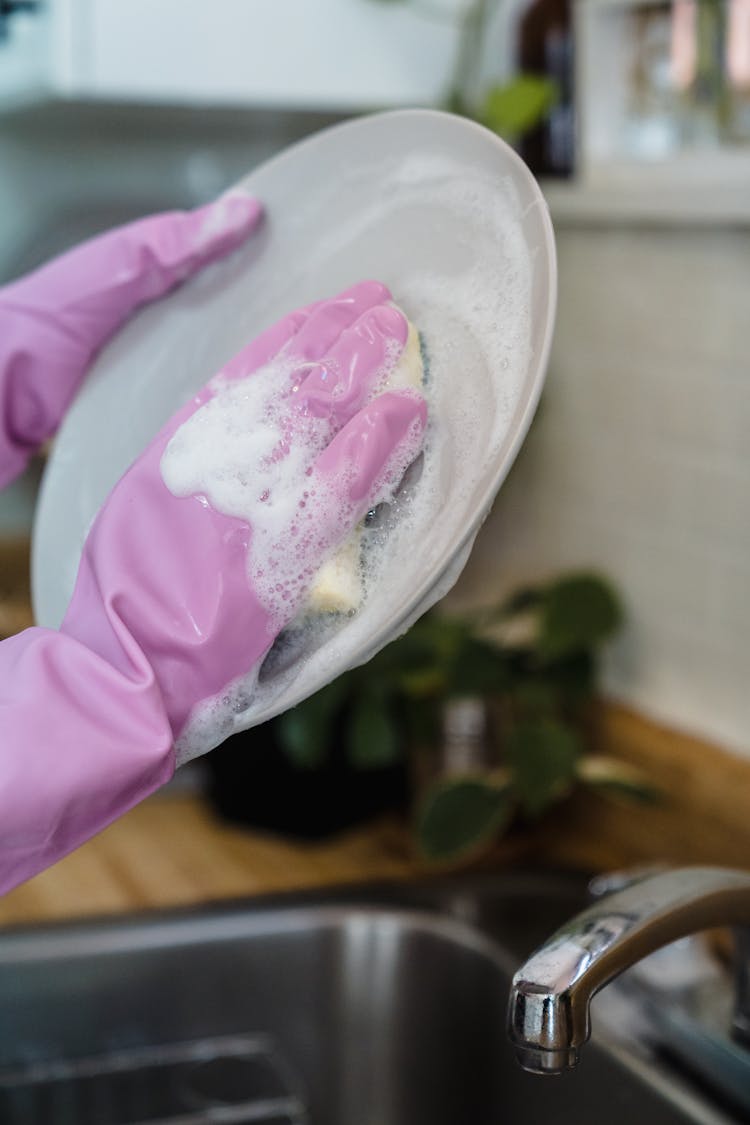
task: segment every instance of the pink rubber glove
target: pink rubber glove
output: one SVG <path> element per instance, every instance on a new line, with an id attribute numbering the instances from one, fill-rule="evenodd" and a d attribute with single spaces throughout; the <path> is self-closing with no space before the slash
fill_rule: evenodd
<path id="1" fill-rule="evenodd" d="M 0 488 L 20 473 L 36 449 L 55 433 L 96 352 L 140 305 L 159 297 L 198 270 L 239 246 L 256 226 L 262 210 L 256 200 L 235 192 L 195 211 L 158 214 L 105 233 L 78 246 L 16 282 L 0 289 Z"/>
<path id="2" fill-rule="evenodd" d="M 267 331 L 235 358 L 206 389 L 171 420 L 113 490 L 97 518 L 85 546 L 74 595 L 59 633 L 34 627 L 0 645 L 0 889 L 7 889 L 64 855 L 167 780 L 175 767 L 174 746 L 198 702 L 222 695 L 228 685 L 258 668 L 279 632 L 297 613 L 308 585 L 326 555 L 341 543 L 371 506 L 388 495 L 420 448 L 426 416 L 424 399 L 412 392 L 376 394 L 378 380 L 404 347 L 408 326 L 383 286 L 372 281 L 292 315 Z M 216 510 L 201 493 L 175 496 L 164 482 L 165 450 L 179 428 L 177 440 L 220 402 L 221 386 L 244 388 L 267 377 L 272 358 L 282 358 L 276 416 L 279 427 L 268 462 L 270 478 L 304 449 L 301 490 L 276 536 Z M 277 593 L 276 576 L 292 586 Z M 265 497 L 265 479 L 257 480 L 257 494 Z"/>

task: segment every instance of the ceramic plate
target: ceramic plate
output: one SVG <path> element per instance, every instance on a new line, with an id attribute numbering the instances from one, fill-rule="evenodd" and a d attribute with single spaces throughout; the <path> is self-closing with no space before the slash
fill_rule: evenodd
<path id="1" fill-rule="evenodd" d="M 384 281 L 424 337 L 429 361 L 430 436 L 424 472 L 410 516 L 393 526 L 393 550 L 387 549 L 363 609 L 290 664 L 281 660 L 233 724 L 244 730 L 301 700 L 348 667 L 361 663 L 403 630 L 450 588 L 466 561 L 475 536 L 526 435 L 542 386 L 552 334 L 556 294 L 556 265 L 552 226 L 538 185 L 517 155 L 493 134 L 462 118 L 434 111 L 407 110 L 361 118 L 324 131 L 292 147 L 249 174 L 240 185 L 263 201 L 267 215 L 262 229 L 241 250 L 136 315 L 100 355 L 62 425 L 45 474 L 34 531 L 32 569 L 34 606 L 39 624 L 57 627 L 70 597 L 86 532 L 110 489 L 167 418 L 256 333 L 292 309 L 369 277 Z M 430 488 L 431 502 L 420 503 L 419 489 Z"/>

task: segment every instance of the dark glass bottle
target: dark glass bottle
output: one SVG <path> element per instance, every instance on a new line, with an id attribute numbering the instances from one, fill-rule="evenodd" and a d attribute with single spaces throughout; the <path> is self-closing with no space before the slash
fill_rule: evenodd
<path id="1" fill-rule="evenodd" d="M 526 134 L 519 147 L 522 156 L 536 176 L 570 176 L 574 169 L 575 143 L 573 49 L 573 37 L 570 0 L 532 0 L 521 16 L 519 24 L 517 65 L 519 72 L 536 75 L 553 80 L 558 90 L 557 99 L 541 124 Z"/>

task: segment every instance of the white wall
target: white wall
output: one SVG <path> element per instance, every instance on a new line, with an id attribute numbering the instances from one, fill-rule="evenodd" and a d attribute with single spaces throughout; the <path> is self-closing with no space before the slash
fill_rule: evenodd
<path id="1" fill-rule="evenodd" d="M 560 269 L 559 315 L 546 392 L 527 443 L 482 534 L 457 592 L 458 601 L 485 601 L 520 581 L 577 566 L 600 567 L 613 578 L 624 595 L 629 623 L 607 662 L 606 683 L 611 694 L 674 726 L 693 731 L 750 757 L 750 231 L 569 228 L 558 230 Z"/>

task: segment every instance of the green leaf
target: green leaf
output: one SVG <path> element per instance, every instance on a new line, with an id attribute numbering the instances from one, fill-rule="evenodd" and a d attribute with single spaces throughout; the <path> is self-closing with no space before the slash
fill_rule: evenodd
<path id="1" fill-rule="evenodd" d="M 491 611 L 489 617 L 489 621 L 495 621 L 520 614 L 524 614 L 536 609 L 539 605 L 543 596 L 542 590 L 537 587 L 522 587 L 509 595 L 507 599 Z"/>
<path id="2" fill-rule="evenodd" d="M 506 688 L 508 680 L 508 664 L 506 655 L 495 645 L 487 641 L 476 638 L 467 633 L 457 647 L 451 662 L 447 685 L 449 694 L 454 696 L 471 695 L 485 696 L 498 694 Z"/>
<path id="3" fill-rule="evenodd" d="M 509 734 L 506 744 L 506 754 L 512 773 L 514 786 L 527 813 L 532 816 L 537 816 L 570 790 L 576 778 L 576 765 L 583 748 L 579 738 L 575 732 L 554 719 L 542 718 L 522 722 Z"/>
<path id="4" fill-rule="evenodd" d="M 334 724 L 339 715 L 348 690 L 347 677 L 342 676 L 297 706 L 279 716 L 275 721 L 277 734 L 281 745 L 296 766 L 306 769 L 313 769 L 321 765 L 327 755 L 331 745 Z"/>
<path id="5" fill-rule="evenodd" d="M 398 729 L 382 692 L 371 691 L 361 696 L 353 702 L 346 734 L 348 757 L 353 765 L 362 769 L 373 769 L 393 764 L 398 758 L 402 747 Z"/>
<path id="6" fill-rule="evenodd" d="M 532 657 L 525 661 L 519 658 L 512 663 L 513 677 L 509 690 L 518 718 L 563 717 L 569 722 L 581 713 L 582 706 L 591 698 L 595 683 L 596 663 L 591 653 L 583 651 L 568 654 L 558 659 L 545 662 Z"/>
<path id="7" fill-rule="evenodd" d="M 445 676 L 441 670 L 425 668 L 417 671 L 408 671 L 403 673 L 400 682 L 400 686 L 406 695 L 415 699 L 434 698 L 445 694 L 446 688 Z"/>
<path id="8" fill-rule="evenodd" d="M 427 791 L 419 810 L 416 829 L 418 842 L 425 857 L 434 861 L 453 861 L 463 858 L 489 844 L 509 822 L 513 810 L 508 786 L 496 786 L 481 778 L 464 777 L 440 780 Z"/>
<path id="9" fill-rule="evenodd" d="M 505 85 L 491 87 L 486 93 L 480 116 L 485 125 L 501 136 L 512 141 L 516 140 L 541 122 L 558 99 L 559 95 L 557 84 L 550 79 L 532 74 L 521 74 Z"/>
<path id="10" fill-rule="evenodd" d="M 596 662 L 592 653 L 587 651 L 573 651 L 546 665 L 544 674 L 557 685 L 562 700 L 569 703 L 578 703 L 591 697 L 595 686 L 596 676 Z"/>
<path id="11" fill-rule="evenodd" d="M 398 719 L 404 732 L 404 739 L 408 745 L 421 747 L 434 747 L 439 745 L 442 727 L 442 712 L 441 708 L 434 699 L 426 700 L 414 699 L 406 701 L 401 701 L 398 711 Z"/>
<path id="12" fill-rule="evenodd" d="M 548 657 L 557 657 L 594 646 L 611 637 L 621 624 L 623 615 L 618 598 L 608 583 L 594 574 L 580 574 L 561 579 L 549 587 L 542 602 L 540 618 L 539 645 L 541 652 Z"/>
<path id="13" fill-rule="evenodd" d="M 542 717 L 556 712 L 560 699 L 560 693 L 556 684 L 538 673 L 528 674 L 513 685 L 512 697 L 517 715 L 528 719 Z"/>
<path id="14" fill-rule="evenodd" d="M 410 631 L 388 646 L 375 659 L 380 661 L 377 671 L 387 668 L 398 683 L 411 682 L 418 684 L 423 680 L 427 682 L 442 678 L 445 662 L 453 646 L 453 641 L 447 637 L 447 632 L 436 618 L 427 617 L 418 622 Z M 374 665 L 370 663 L 369 669 L 373 669 Z"/>
<path id="15" fill-rule="evenodd" d="M 608 796 L 642 804 L 656 804 L 662 800 L 663 795 L 658 787 L 643 772 L 627 763 L 602 755 L 591 755 L 581 759 L 577 766 L 577 776 L 582 783 Z"/>

